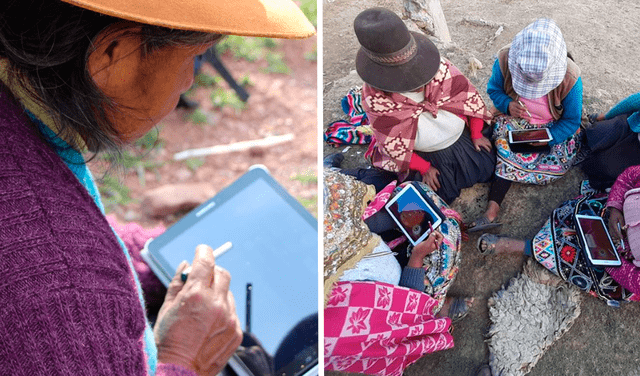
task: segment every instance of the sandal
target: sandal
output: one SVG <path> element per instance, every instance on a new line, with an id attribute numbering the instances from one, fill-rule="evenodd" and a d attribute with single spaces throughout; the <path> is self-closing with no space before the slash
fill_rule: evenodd
<path id="1" fill-rule="evenodd" d="M 474 221 L 468 229 L 467 232 L 472 233 L 470 232 L 475 232 L 479 231 L 486 230 L 502 226 L 502 223 L 501 223 L 490 221 L 487 217 L 483 216 Z"/>
<path id="2" fill-rule="evenodd" d="M 448 315 L 452 323 L 458 322 L 468 315 L 472 306 L 474 301 L 474 297 L 455 297 L 452 301 L 448 311 Z"/>
<path id="3" fill-rule="evenodd" d="M 478 238 L 477 243 L 477 248 L 480 253 L 484 255 L 490 255 L 494 254 L 496 249 L 496 245 L 500 237 L 499 235 L 488 233 L 484 233 Z M 485 241 L 485 246 L 483 250 L 482 246 L 482 242 Z"/>

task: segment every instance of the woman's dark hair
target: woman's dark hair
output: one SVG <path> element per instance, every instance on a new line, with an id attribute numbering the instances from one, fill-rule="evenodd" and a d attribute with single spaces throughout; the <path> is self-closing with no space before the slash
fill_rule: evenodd
<path id="1" fill-rule="evenodd" d="M 118 137 L 110 114 L 117 110 L 115 103 L 100 91 L 86 69 L 87 61 L 97 35 L 108 27 L 124 20 L 86 10 L 57 0 L 3 0 L 8 3 L 0 7 L 0 57 L 8 60 L 7 73 L 10 84 L 23 88 L 29 95 L 46 109 L 55 121 L 60 137 L 73 144 L 76 135 L 82 136 L 89 151 L 96 153 L 103 151 L 115 151 L 119 149 Z M 184 45 L 205 43 L 217 39 L 219 35 L 199 32 L 170 29 L 163 27 L 127 22 L 132 31 L 140 34 L 142 51 L 147 54 L 166 45 Z M 76 148 L 80 146 L 71 144 Z"/>

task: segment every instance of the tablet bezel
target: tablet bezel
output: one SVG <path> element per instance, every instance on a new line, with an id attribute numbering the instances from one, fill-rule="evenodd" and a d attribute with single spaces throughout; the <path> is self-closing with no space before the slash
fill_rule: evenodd
<path id="1" fill-rule="evenodd" d="M 436 219 L 432 226 L 434 230 L 439 227 L 443 220 L 438 214 L 431 204 L 425 200 L 425 199 L 415 186 L 412 184 L 408 184 L 404 188 L 389 201 L 385 206 L 385 208 L 391 217 L 396 223 L 401 230 L 412 244 L 414 246 L 415 246 L 427 238 L 431 231 L 430 229 L 426 229 L 424 233 L 416 240 L 414 241 L 411 235 L 410 235 L 390 208 L 399 198 L 409 190 L 413 190 L 419 198 L 430 210 L 430 211 Z"/>
<path id="2" fill-rule="evenodd" d="M 575 221 L 576 223 L 578 236 L 579 236 L 586 255 L 590 263 L 595 266 L 621 266 L 621 261 L 620 256 L 612 240 L 606 225 L 601 217 L 597 216 L 589 215 L 575 214 Z M 593 258 L 586 239 L 584 230 L 580 222 L 580 219 L 584 219 L 596 221 L 600 223 L 606 234 L 614 254 L 616 256 L 616 260 L 605 260 Z"/>
<path id="3" fill-rule="evenodd" d="M 175 272 L 159 251 L 163 247 L 191 227 L 207 214 L 213 208 L 222 204 L 232 198 L 236 193 L 241 191 L 255 181 L 259 179 L 263 180 L 301 216 L 305 220 L 310 224 L 317 233 L 318 227 L 317 220 L 294 198 L 276 181 L 264 166 L 260 165 L 254 165 L 245 174 L 219 192 L 213 197 L 194 209 L 156 238 L 148 241 L 142 253 L 143 258 L 165 286 L 168 286 Z M 216 248 L 218 245 L 211 245 Z"/>
<path id="4" fill-rule="evenodd" d="M 539 128 L 537 129 L 514 130 L 508 130 L 508 139 L 510 144 L 525 144 L 541 142 L 549 142 L 553 140 L 553 138 L 548 128 Z M 528 140 L 518 141 L 513 139 L 513 133 L 521 133 L 535 131 L 539 131 L 544 130 L 547 135 L 547 139 L 540 139 Z"/>
<path id="5" fill-rule="evenodd" d="M 140 254 L 150 268 L 165 286 L 168 286 L 176 271 L 169 271 L 170 265 L 161 255 L 160 250 L 178 236 L 206 216 L 210 209 L 223 204 L 245 188 L 260 178 L 265 182 L 305 220 L 317 233 L 318 229 L 317 219 L 310 213 L 278 183 L 263 165 L 254 165 L 242 176 L 219 192 L 213 197 L 190 212 L 158 237 L 147 241 Z M 235 354 L 229 359 L 228 364 L 238 376 L 254 376 L 241 359 Z M 297 371 L 292 376 L 304 375 L 309 376 L 317 375 L 318 361 L 317 357 L 306 364 L 295 363 Z"/>

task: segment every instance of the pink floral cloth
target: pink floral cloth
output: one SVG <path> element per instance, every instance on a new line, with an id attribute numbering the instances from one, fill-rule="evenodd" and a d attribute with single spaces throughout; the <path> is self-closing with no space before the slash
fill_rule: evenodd
<path id="1" fill-rule="evenodd" d="M 426 294 L 415 290 L 379 282 L 368 282 L 338 282 L 331 293 L 324 311 L 324 358 L 325 370 L 330 370 L 386 376 L 400 376 L 406 367 L 426 354 L 454 347 L 453 338 L 449 331 L 451 324 L 450 318 L 435 318 L 433 314 L 439 302 Z"/>
<path id="2" fill-rule="evenodd" d="M 378 212 L 382 210 L 390 199 L 392 193 L 397 185 L 397 181 L 394 180 L 377 193 L 373 201 L 368 205 L 363 214 L 362 219 L 365 220 L 373 215 Z"/>

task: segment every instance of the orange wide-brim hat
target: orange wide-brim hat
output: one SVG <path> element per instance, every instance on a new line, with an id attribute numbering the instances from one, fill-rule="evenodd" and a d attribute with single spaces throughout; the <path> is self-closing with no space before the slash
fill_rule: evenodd
<path id="1" fill-rule="evenodd" d="M 170 28 L 234 35 L 299 39 L 308 37 L 316 33 L 314 28 L 299 8 L 290 0 L 61 0 L 89 10 L 123 19 Z"/>

